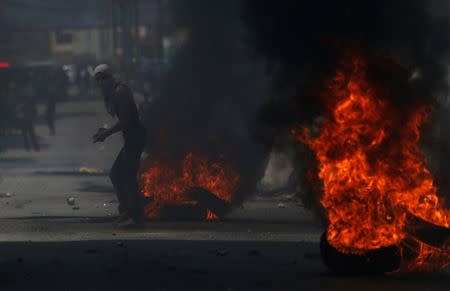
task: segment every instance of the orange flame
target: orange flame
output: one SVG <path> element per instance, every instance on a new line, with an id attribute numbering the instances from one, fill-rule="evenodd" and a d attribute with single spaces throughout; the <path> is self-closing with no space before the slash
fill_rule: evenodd
<path id="1" fill-rule="evenodd" d="M 225 162 L 223 158 L 216 161 L 211 161 L 204 157 L 197 156 L 189 152 L 181 162 L 155 160 L 150 162 L 144 168 L 141 175 L 141 188 L 144 196 L 153 198 L 153 202 L 148 205 L 145 210 L 146 216 L 153 219 L 160 217 L 162 207 L 165 205 L 184 205 L 188 204 L 195 205 L 199 202 L 193 200 L 186 194 L 189 189 L 196 188 L 202 188 L 209 191 L 224 201 L 231 203 L 239 181 L 239 176 L 230 165 Z M 205 219 L 210 220 L 218 220 L 219 218 L 213 211 L 208 209 Z"/>
<path id="2" fill-rule="evenodd" d="M 424 269 L 437 253 L 441 260 L 439 267 L 444 267 L 450 263 L 450 253 L 448 249 L 433 248 L 421 242 L 413 246 L 404 244 L 405 239 L 409 236 L 405 229 L 408 212 L 430 223 L 448 228 L 450 223 L 450 211 L 444 208 L 443 202 L 438 196 L 433 177 L 426 165 L 424 157 L 419 148 L 420 127 L 428 119 L 427 106 L 421 105 L 412 106 L 410 110 L 400 110 L 380 94 L 387 91 L 376 90 L 369 82 L 366 75 L 368 67 L 363 58 L 354 56 L 344 61 L 327 87 L 322 94 L 328 107 L 328 114 L 319 134 L 315 137 L 309 128 L 292 129 L 295 139 L 308 145 L 315 153 L 318 163 L 318 177 L 323 183 L 321 202 L 326 211 L 328 222 L 327 238 L 331 245 L 340 251 L 346 253 L 363 254 L 370 250 L 393 245 L 400 245 L 411 248 L 416 255 L 414 262 L 410 262 L 409 269 Z"/>

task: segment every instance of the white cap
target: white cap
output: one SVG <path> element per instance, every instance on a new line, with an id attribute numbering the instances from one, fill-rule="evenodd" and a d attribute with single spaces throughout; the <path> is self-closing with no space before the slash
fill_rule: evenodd
<path id="1" fill-rule="evenodd" d="M 94 76 L 98 74 L 99 73 L 107 74 L 110 75 L 111 73 L 110 74 L 110 69 L 108 65 L 106 64 L 101 64 L 97 66 L 94 70 Z"/>

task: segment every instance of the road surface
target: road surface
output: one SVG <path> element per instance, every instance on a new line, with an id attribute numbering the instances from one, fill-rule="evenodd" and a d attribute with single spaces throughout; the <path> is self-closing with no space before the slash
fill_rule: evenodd
<path id="1" fill-rule="evenodd" d="M 108 170 L 121 145 L 120 136 L 115 137 L 103 144 L 91 144 L 91 137 L 98 127 L 113 122 L 105 114 L 100 100 L 72 99 L 58 105 L 57 136 L 49 136 L 44 123 L 38 123 L 37 130 L 43 150 L 39 153 L 27 152 L 20 146 L 20 137 L 10 137 L 2 140 L 2 147 L 7 149 L 0 154 L 0 267 L 2 279 L 0 285 L 4 289 L 76 290 L 81 289 L 135 289 L 158 290 L 191 288 L 197 290 L 285 290 L 449 290 L 450 278 L 448 273 L 376 277 L 337 277 L 329 274 L 321 261 L 318 246 L 321 228 L 309 211 L 305 210 L 290 194 L 273 197 L 253 196 L 221 222 L 148 222 L 143 230 L 115 230 L 112 222 L 117 213 L 117 202 L 106 175 L 80 173 L 80 167 Z M 68 197 L 75 198 L 75 206 L 67 203 Z"/>

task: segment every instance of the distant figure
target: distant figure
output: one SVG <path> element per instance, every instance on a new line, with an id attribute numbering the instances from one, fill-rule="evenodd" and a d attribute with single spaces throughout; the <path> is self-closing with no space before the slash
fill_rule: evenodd
<path id="1" fill-rule="evenodd" d="M 32 83 L 31 76 L 26 76 L 24 81 L 24 85 L 22 91 L 17 94 L 16 102 L 15 111 L 16 122 L 22 133 L 26 150 L 29 151 L 32 146 L 35 151 L 39 151 L 40 149 L 35 132 L 34 127 L 34 119 L 36 118 L 37 112 L 35 98 L 35 91 L 34 87 Z"/>
<path id="2" fill-rule="evenodd" d="M 45 119 L 49 130 L 49 134 L 53 136 L 56 132 L 55 131 L 55 123 L 56 105 L 56 101 L 58 94 L 60 94 L 61 80 L 59 76 L 59 72 L 56 70 L 52 70 L 49 74 L 50 77 L 46 86 L 48 88 L 46 91 L 45 102 L 46 108 L 45 115 Z"/>
<path id="3" fill-rule="evenodd" d="M 88 68 L 84 68 L 79 71 L 80 88 L 80 93 L 83 94 L 88 94 L 89 86 L 89 73 L 87 69 Z"/>
<path id="4" fill-rule="evenodd" d="M 14 111 L 15 105 L 15 101 L 17 94 L 17 86 L 14 80 L 10 80 L 7 85 L 6 90 L 2 90 L 0 98 L 0 110 L 1 130 L 1 134 L 7 135 L 11 133 L 14 127 L 15 117 Z"/>
<path id="5" fill-rule="evenodd" d="M 56 104 L 56 96 L 54 91 L 53 90 L 49 90 L 49 92 L 47 96 L 46 97 L 46 103 L 45 120 L 46 120 L 50 135 L 54 136 L 56 132 L 55 129 L 55 124 Z"/>
<path id="6" fill-rule="evenodd" d="M 102 91 L 107 112 L 113 117 L 117 117 L 118 121 L 114 126 L 108 129 L 100 128 L 93 138 L 94 142 L 102 142 L 111 135 L 121 131 L 124 139 L 124 145 L 115 161 L 110 173 L 110 177 L 119 201 L 119 210 L 120 216 L 117 222 L 119 227 L 127 227 L 141 224 L 143 220 L 142 198 L 139 192 L 137 176 L 140 165 L 140 160 L 141 154 L 145 145 L 145 129 L 141 123 L 136 105 L 134 101 L 132 93 L 128 87 L 123 84 L 116 82 L 111 73 L 108 66 L 104 64 L 96 67 L 94 73 L 95 79 Z"/>

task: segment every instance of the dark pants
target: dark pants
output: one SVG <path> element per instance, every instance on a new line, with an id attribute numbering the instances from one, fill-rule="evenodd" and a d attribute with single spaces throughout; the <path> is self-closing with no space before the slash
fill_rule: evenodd
<path id="1" fill-rule="evenodd" d="M 54 101 L 49 101 L 47 104 L 47 106 L 45 116 L 46 121 L 51 135 L 54 135 L 55 133 L 55 117 L 56 105 Z"/>
<path id="2" fill-rule="evenodd" d="M 40 149 L 35 132 L 33 122 L 30 120 L 21 120 L 20 122 L 19 120 L 20 127 L 24 141 L 25 148 L 30 151 L 30 142 L 33 147 L 35 151 L 39 151 Z"/>
<path id="3" fill-rule="evenodd" d="M 138 172 L 140 165 L 140 159 L 142 151 L 144 147 L 144 141 L 136 142 L 132 142 L 126 141 L 124 146 L 121 150 L 114 163 L 110 173 L 110 177 L 119 201 L 119 213 L 130 217 L 139 222 L 143 220 L 143 199 L 138 187 Z"/>

